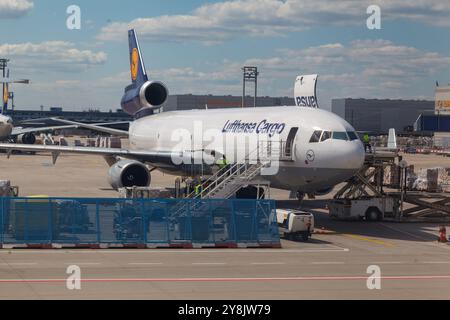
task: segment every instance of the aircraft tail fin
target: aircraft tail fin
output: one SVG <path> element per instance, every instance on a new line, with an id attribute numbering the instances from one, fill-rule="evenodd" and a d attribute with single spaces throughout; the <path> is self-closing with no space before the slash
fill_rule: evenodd
<path id="1" fill-rule="evenodd" d="M 131 74 L 131 80 L 134 85 L 141 85 L 148 81 L 148 77 L 146 71 L 141 52 L 137 35 L 135 29 L 131 29 L 128 33 L 129 45 L 130 62 Z"/>
<path id="2" fill-rule="evenodd" d="M 316 74 L 312 75 L 301 75 L 296 78 L 294 93 L 296 106 L 303 107 L 319 108 L 316 92 L 317 81 L 319 75 Z"/>
<path id="3" fill-rule="evenodd" d="M 388 143 L 388 149 L 398 149 L 397 138 L 395 128 L 394 130 L 393 128 L 389 130 Z"/>
<path id="4" fill-rule="evenodd" d="M 3 99 L 3 103 L 1 111 L 1 114 L 4 114 L 7 110 L 8 106 L 9 94 L 9 87 L 8 82 L 4 82 L 3 85 L 3 96 L 2 94 Z M 9 79 L 9 70 L 8 68 L 7 75 L 7 79 Z"/>

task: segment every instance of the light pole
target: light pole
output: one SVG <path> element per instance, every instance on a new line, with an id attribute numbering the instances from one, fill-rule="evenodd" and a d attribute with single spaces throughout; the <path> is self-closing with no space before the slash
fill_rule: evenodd
<path id="1" fill-rule="evenodd" d="M 257 67 L 244 66 L 246 67 L 242 68 L 243 74 L 243 89 L 242 104 L 242 108 L 245 108 L 246 88 L 246 82 L 250 82 L 254 83 L 254 90 L 255 88 L 254 95 L 254 106 L 256 109 L 257 105 L 257 100 L 258 80 L 259 73 Z"/>

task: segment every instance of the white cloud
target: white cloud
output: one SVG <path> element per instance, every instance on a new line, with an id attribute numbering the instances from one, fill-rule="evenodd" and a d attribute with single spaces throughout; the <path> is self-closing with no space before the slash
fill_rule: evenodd
<path id="1" fill-rule="evenodd" d="M 427 96 L 431 97 L 434 93 L 429 88 L 435 84 L 433 80 L 428 87 L 426 81 L 438 76 L 443 70 L 448 70 L 450 66 L 450 57 L 412 47 L 400 45 L 384 40 L 358 40 L 346 45 L 338 43 L 324 45 L 298 50 L 285 49 L 279 50 L 277 55 L 267 58 L 255 58 L 242 61 L 226 61 L 211 71 L 202 71 L 191 68 L 180 68 L 164 70 L 152 70 L 153 76 L 166 82 L 172 93 L 225 94 L 240 95 L 242 91 L 241 66 L 246 65 L 254 65 L 259 67 L 260 75 L 260 95 L 286 96 L 293 96 L 293 86 L 296 76 L 300 74 L 319 73 L 319 98 L 323 107 L 329 107 L 331 99 L 344 97 L 389 98 L 413 98 Z"/>
<path id="2" fill-rule="evenodd" d="M 174 41 L 197 41 L 207 44 L 212 44 L 222 42 L 228 39 L 242 35 L 249 36 L 282 36 L 289 32 L 298 31 L 315 26 L 338 26 L 359 25 L 364 27 L 367 17 L 366 10 L 368 6 L 377 3 L 382 8 L 382 17 L 387 20 L 404 19 L 440 26 L 450 26 L 450 0 L 418 0 L 414 1 L 394 0 L 342 0 L 338 1 L 324 0 L 235 0 L 203 5 L 195 10 L 191 14 L 181 15 L 169 15 L 139 18 L 129 22 L 114 22 L 104 27 L 98 37 L 102 41 L 112 41 L 125 38 L 127 29 L 133 27 L 137 29 L 142 37 L 151 40 Z"/>
<path id="3" fill-rule="evenodd" d="M 297 74 L 320 73 L 318 92 L 321 108 L 329 108 L 332 98 L 415 98 L 432 97 L 434 82 L 440 75 L 448 70 L 450 65 L 450 57 L 433 52 L 397 44 L 384 40 L 356 40 L 347 45 L 339 43 L 332 43 L 298 50 L 280 49 L 274 56 L 266 58 L 255 58 L 242 61 L 232 61 L 226 60 L 216 65 L 208 65 L 208 69 L 196 69 L 189 66 L 165 69 L 148 70 L 152 79 L 164 81 L 172 94 L 194 93 L 199 94 L 242 95 L 242 81 L 241 66 L 246 65 L 257 65 L 261 74 L 259 85 L 259 95 L 286 96 L 293 96 L 293 85 Z M 85 79 L 78 81 L 72 79 L 62 79 L 48 83 L 35 83 L 29 87 L 15 87 L 22 93 L 17 95 L 20 105 L 28 104 L 33 105 L 34 101 L 41 101 L 46 105 L 60 105 L 66 108 L 98 106 L 107 110 L 118 108 L 124 87 L 130 82 L 129 70 L 120 73 L 99 79 Z M 51 92 L 47 97 L 46 92 Z"/>
<path id="4" fill-rule="evenodd" d="M 15 69 L 32 71 L 39 70 L 45 70 L 79 72 L 84 70 L 92 66 L 104 64 L 108 58 L 105 52 L 94 52 L 90 50 L 83 50 L 76 48 L 73 43 L 61 41 L 47 41 L 49 42 L 35 43 L 5 44 L 0 45 L 0 56 L 13 58 Z"/>
<path id="5" fill-rule="evenodd" d="M 33 1 L 27 0 L 0 0 L 0 19 L 4 19 L 17 18 L 22 16 L 29 12 L 33 7 L 34 6 Z"/>

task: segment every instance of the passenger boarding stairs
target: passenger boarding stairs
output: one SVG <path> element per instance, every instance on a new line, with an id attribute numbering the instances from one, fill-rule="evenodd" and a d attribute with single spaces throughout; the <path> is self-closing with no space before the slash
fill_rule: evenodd
<path id="1" fill-rule="evenodd" d="M 292 161 L 292 153 L 290 148 L 286 148 L 283 141 L 272 142 L 272 141 L 258 142 L 258 147 L 246 155 L 243 159 L 220 170 L 202 183 L 200 192 L 193 191 L 187 198 L 194 199 L 227 199 L 233 197 L 240 189 L 249 185 L 268 185 L 268 182 L 264 180 L 254 181 L 262 174 L 264 169 L 270 168 L 274 165 L 279 165 L 279 161 Z"/>
<path id="2" fill-rule="evenodd" d="M 185 199 L 199 200 L 197 201 L 180 203 L 173 211 L 174 216 L 180 216 L 204 209 L 208 204 L 204 203 L 201 199 L 228 199 L 233 197 L 241 188 L 249 186 L 254 186 L 258 187 L 258 199 L 262 199 L 264 196 L 268 196 L 270 189 L 270 185 L 268 181 L 261 176 L 265 174 L 264 169 L 279 170 L 271 166 L 279 165 L 280 161 L 293 161 L 293 151 L 292 147 L 286 147 L 286 143 L 282 141 L 276 142 L 259 142 L 257 148 L 248 154 L 241 160 L 227 166 L 223 168 L 203 182 L 199 191 L 195 191 L 188 195 Z M 260 193 L 261 187 L 264 187 L 265 191 Z"/>

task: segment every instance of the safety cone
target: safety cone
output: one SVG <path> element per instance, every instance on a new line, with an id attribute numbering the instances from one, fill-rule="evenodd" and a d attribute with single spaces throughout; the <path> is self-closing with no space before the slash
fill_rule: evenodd
<path id="1" fill-rule="evenodd" d="M 441 226 L 439 230 L 439 242 L 443 243 L 447 243 L 448 242 L 447 237 L 446 227 L 445 226 Z"/>

